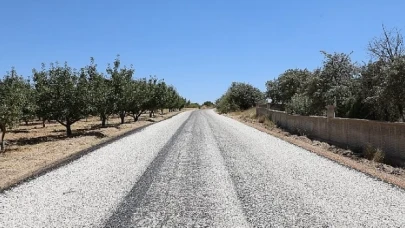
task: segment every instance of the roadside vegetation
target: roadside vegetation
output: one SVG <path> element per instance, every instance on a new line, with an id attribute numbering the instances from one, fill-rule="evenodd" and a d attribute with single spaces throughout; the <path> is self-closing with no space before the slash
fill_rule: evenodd
<path id="1" fill-rule="evenodd" d="M 143 113 L 149 112 L 149 116 L 153 117 L 157 113 L 162 114 L 165 108 L 170 112 L 183 109 L 186 105 L 190 107 L 191 103 L 181 96 L 174 86 L 166 84 L 164 80 L 153 76 L 141 78 L 134 78 L 134 68 L 122 66 L 119 56 L 104 71 L 100 71 L 94 59 L 90 58 L 89 64 L 77 70 L 68 65 L 68 63 L 61 64 L 57 62 L 43 65 L 40 69 L 34 69 L 32 78 L 22 77 L 13 67 L 0 81 L 0 129 L 2 133 L 1 140 L 1 150 L 5 151 L 5 136 L 7 131 L 16 127 L 21 123 L 28 125 L 32 122 L 40 120 L 44 128 L 48 122 L 55 121 L 63 126 L 68 137 L 73 135 L 72 126 L 79 121 L 93 116 L 99 118 L 100 126 L 104 127 L 111 116 L 116 115 L 120 118 L 120 124 L 125 124 L 125 117 L 131 117 L 135 123 Z"/>
<path id="2" fill-rule="evenodd" d="M 313 70 L 303 69 L 288 69 L 277 78 L 266 83 L 267 88 L 266 95 L 273 103 L 282 105 L 288 113 L 303 115 L 323 115 L 327 105 L 335 105 L 336 117 L 354 118 L 387 121 L 404 121 L 405 95 L 405 50 L 403 36 L 398 29 L 388 29 L 383 26 L 382 36 L 372 39 L 368 45 L 368 51 L 371 57 L 369 61 L 361 64 L 351 61 L 351 53 L 329 53 L 322 51 L 324 59 L 321 67 Z"/>
<path id="3" fill-rule="evenodd" d="M 257 88 L 249 84 L 245 83 L 233 82 L 226 92 L 220 98 L 216 100 L 215 104 L 216 108 L 219 113 L 225 113 L 239 111 L 246 110 L 255 106 L 259 101 L 264 99 L 264 94 Z"/>
<path id="4" fill-rule="evenodd" d="M 340 148 L 326 143 L 309 139 L 304 133 L 295 135 L 276 127 L 268 117 L 256 115 L 254 106 L 267 104 L 265 98 L 270 101 L 270 105 L 290 114 L 305 115 L 320 115 L 324 116 L 328 105 L 334 105 L 337 117 L 364 119 L 395 122 L 404 122 L 405 118 L 404 112 L 405 106 L 405 49 L 403 36 L 398 29 L 388 29 L 383 26 L 382 35 L 371 40 L 367 46 L 371 59 L 367 62 L 359 63 L 351 61 L 351 53 L 329 53 L 321 51 L 324 58 L 321 66 L 315 70 L 303 69 L 288 69 L 276 78 L 266 82 L 266 90 L 262 96 L 258 89 L 248 84 L 233 82 L 229 89 L 216 101 L 216 105 L 218 113 L 227 113 L 231 116 L 257 128 L 264 128 L 266 132 L 312 151 L 319 151 L 321 155 L 343 163 L 362 171 L 366 170 L 374 176 L 376 168 L 383 173 L 399 176 L 404 184 L 405 172 L 403 168 L 390 166 L 386 160 L 384 151 L 369 145 L 354 151 Z M 384 174 L 375 174 L 384 180 Z M 365 166 L 355 165 L 358 163 L 365 164 Z M 352 159 L 356 164 L 345 159 Z"/>
<path id="5" fill-rule="evenodd" d="M 264 95 L 256 88 L 248 84 L 233 82 L 231 86 L 216 102 L 218 112 L 223 113 L 249 109 L 264 98 L 268 98 L 272 105 L 277 105 L 281 110 L 291 114 L 308 115 L 325 115 L 326 105 L 335 105 L 336 117 L 354 118 L 387 121 L 404 121 L 405 97 L 405 49 L 403 36 L 398 29 L 387 29 L 384 25 L 382 35 L 371 40 L 367 46 L 371 59 L 367 62 L 359 63 L 351 61 L 351 53 L 329 53 L 325 51 L 320 51 L 324 58 L 321 66 L 315 70 L 303 69 L 288 69 L 276 78 L 266 82 L 266 90 Z"/>
<path id="6" fill-rule="evenodd" d="M 213 102 L 209 101 L 205 101 L 202 105 L 203 110 L 204 109 L 208 109 L 215 108 L 215 104 Z"/>
<path id="7" fill-rule="evenodd" d="M 247 125 L 298 146 L 317 154 L 337 162 L 346 166 L 350 167 L 378 178 L 401 187 L 405 189 L 405 168 L 393 166 L 385 163 L 385 154 L 381 149 L 368 145 L 364 148 L 357 150 L 352 150 L 338 147 L 324 142 L 309 138 L 307 135 L 297 133 L 293 134 L 278 127 L 266 116 L 256 116 L 256 107 L 242 111 L 231 112 L 226 115 L 239 121 Z"/>

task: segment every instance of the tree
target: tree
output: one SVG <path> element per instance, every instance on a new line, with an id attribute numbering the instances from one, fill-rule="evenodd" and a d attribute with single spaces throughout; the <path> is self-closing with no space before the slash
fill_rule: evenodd
<path id="1" fill-rule="evenodd" d="M 173 86 L 169 85 L 167 89 L 166 100 L 166 106 L 169 110 L 169 112 L 173 112 L 177 105 L 177 101 L 178 95 L 176 90 Z"/>
<path id="2" fill-rule="evenodd" d="M 115 108 L 113 88 L 111 80 L 107 79 L 103 74 L 97 71 L 97 66 L 94 62 L 94 58 L 90 58 L 90 65 L 86 66 L 85 70 L 89 81 L 89 104 L 91 108 L 90 114 L 100 116 L 101 122 L 101 126 L 106 128 L 106 122 L 109 116 L 114 112 Z"/>
<path id="3" fill-rule="evenodd" d="M 224 113 L 232 111 L 241 110 L 245 110 L 250 108 L 256 105 L 259 101 L 264 99 L 264 94 L 258 89 L 249 84 L 245 83 L 233 82 L 224 95 L 222 95 L 220 99 L 216 101 L 217 110 Z"/>
<path id="4" fill-rule="evenodd" d="M 49 98 L 50 90 L 49 81 L 47 76 L 48 74 L 48 70 L 47 72 L 44 62 L 41 66 L 41 71 L 37 71 L 36 69 L 33 69 L 33 76 L 35 92 L 36 96 L 35 95 L 36 110 L 36 115 L 42 119 L 43 127 L 45 127 L 45 122 L 46 120 L 50 120 L 51 116 L 52 108 L 52 103 L 49 102 Z"/>
<path id="5" fill-rule="evenodd" d="M 306 69 L 303 70 L 299 69 L 288 69 L 276 79 L 272 81 L 269 81 L 266 83 L 267 91 L 266 93 L 267 97 L 271 98 L 273 103 L 277 103 L 286 104 L 290 102 L 293 96 L 297 93 L 301 93 L 301 88 L 305 83 L 311 75 L 311 72 Z"/>
<path id="6" fill-rule="evenodd" d="M 134 72 L 134 69 L 130 68 L 129 69 L 124 66 L 123 68 L 120 68 L 121 63 L 118 55 L 113 64 L 113 68 L 109 65 L 107 69 L 107 73 L 110 77 L 113 88 L 113 94 L 116 111 L 119 115 L 121 120 L 121 124 L 123 124 L 126 115 L 126 111 L 128 106 L 128 99 L 126 95 L 126 91 L 128 86 L 130 86 Z"/>
<path id="7" fill-rule="evenodd" d="M 203 106 L 212 107 L 216 106 L 215 105 L 213 102 L 209 101 L 205 101 L 203 104 Z"/>
<path id="8" fill-rule="evenodd" d="M 5 151 L 5 144 L 4 139 L 7 129 L 7 128 L 11 128 L 18 124 L 21 118 L 23 106 L 26 102 L 26 98 L 27 96 L 26 91 L 26 86 L 27 82 L 23 78 L 22 76 L 19 76 L 14 68 L 12 68 L 11 71 L 6 74 L 0 82 L 0 128 L 2 132 L 1 141 L 1 151 Z"/>
<path id="9" fill-rule="evenodd" d="M 163 111 L 166 106 L 167 92 L 167 86 L 164 80 L 160 80 L 157 85 L 156 91 L 157 99 L 157 109 L 159 109 L 161 110 L 161 114 L 163 115 Z"/>
<path id="10" fill-rule="evenodd" d="M 405 76 L 404 67 L 405 50 L 403 36 L 397 28 L 387 30 L 383 24 L 383 32 L 382 36 L 375 38 L 369 43 L 368 50 L 372 57 L 377 58 L 378 65 L 382 72 L 381 76 L 376 76 L 374 77 L 380 79 L 381 85 L 376 85 L 380 89 L 371 97 L 380 99 L 379 100 L 383 99 L 387 100 L 387 103 L 394 107 L 394 109 L 385 107 L 385 119 L 391 119 L 397 117 L 400 121 L 404 121 L 405 94 L 404 93 L 404 84 Z"/>
<path id="11" fill-rule="evenodd" d="M 31 85 L 30 81 L 26 80 L 24 84 L 24 93 L 25 97 L 23 106 L 22 107 L 22 114 L 21 118 L 25 123 L 27 126 L 29 121 L 33 121 L 35 119 L 37 111 L 36 98 L 36 93 L 35 88 Z"/>
<path id="12" fill-rule="evenodd" d="M 129 103 L 126 111 L 133 117 L 135 122 L 138 121 L 139 118 L 146 110 L 148 99 L 149 94 L 147 92 L 147 82 L 145 78 L 137 80 L 131 81 L 126 91 Z"/>
<path id="13" fill-rule="evenodd" d="M 40 110 L 45 110 L 47 117 L 55 120 L 59 123 L 66 127 L 66 133 L 68 137 L 72 135 L 71 125 L 85 117 L 89 114 L 89 105 L 88 82 L 85 74 L 82 69 L 80 73 L 73 69 L 65 62 L 64 66 L 60 66 L 58 63 L 50 64 L 50 68 L 46 70 L 43 68 L 41 72 L 34 71 L 35 73 L 34 80 L 36 88 L 40 88 L 41 100 L 38 105 Z M 44 108 L 40 106 L 44 104 Z"/>
<path id="14" fill-rule="evenodd" d="M 377 37 L 371 40 L 368 45 L 368 50 L 372 57 L 376 58 L 377 60 L 381 60 L 384 62 L 392 62 L 399 57 L 404 56 L 405 54 L 404 42 L 403 37 L 399 30 L 395 28 L 388 30 L 382 24 L 383 34 L 379 37 Z"/>
<path id="15" fill-rule="evenodd" d="M 187 101 L 186 98 L 180 97 L 179 95 L 178 100 L 177 107 L 180 112 L 185 106 Z"/>
<path id="16" fill-rule="evenodd" d="M 405 56 L 401 56 L 394 59 L 392 63 L 385 70 L 385 76 L 386 74 L 385 83 L 386 86 L 383 92 L 385 96 L 383 97 L 388 97 L 392 103 L 396 108 L 399 115 L 399 121 L 403 122 L 405 119 L 404 113 L 405 101 Z"/>
<path id="17" fill-rule="evenodd" d="M 145 109 L 149 110 L 150 112 L 149 114 L 151 118 L 154 114 L 154 111 L 158 108 L 159 102 L 157 87 L 158 83 L 158 78 L 155 76 L 150 76 L 150 77 L 147 82 L 147 86 L 145 92 L 147 95 L 147 99 L 145 103 Z"/>

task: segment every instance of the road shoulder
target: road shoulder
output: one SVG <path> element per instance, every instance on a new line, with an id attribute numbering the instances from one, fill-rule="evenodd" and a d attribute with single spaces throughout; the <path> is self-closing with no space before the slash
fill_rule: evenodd
<path id="1" fill-rule="evenodd" d="M 297 146 L 347 167 L 358 171 L 377 179 L 388 183 L 403 189 L 405 189 L 405 169 L 391 167 L 391 166 L 380 163 L 373 162 L 363 158 L 353 156 L 353 153 L 334 146 L 330 146 L 325 143 L 309 139 L 306 137 L 293 135 L 274 126 L 268 126 L 264 123 L 259 123 L 257 119 L 245 118 L 239 113 L 234 114 L 227 114 L 226 116 L 258 130 L 283 140 Z"/>
<path id="2" fill-rule="evenodd" d="M 169 119 L 182 112 L 173 112 L 160 116 L 152 121 L 145 120 L 139 121 L 133 124 L 128 124 L 123 128 L 106 137 L 88 140 L 86 136 L 65 139 L 57 142 L 52 142 L 53 144 L 42 149 L 42 151 L 38 150 L 36 154 L 29 152 L 17 159 L 13 155 L 18 152 L 18 153 L 23 154 L 24 150 L 9 153 L 1 154 L 0 161 L 0 193 L 12 188 L 22 183 L 36 178 L 51 171 L 67 164 L 81 157 L 98 149 L 143 129 L 156 123 Z"/>

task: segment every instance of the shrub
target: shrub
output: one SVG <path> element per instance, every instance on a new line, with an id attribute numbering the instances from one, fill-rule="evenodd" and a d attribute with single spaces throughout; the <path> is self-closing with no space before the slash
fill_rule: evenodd
<path id="1" fill-rule="evenodd" d="M 373 147 L 373 146 L 369 144 L 365 146 L 363 150 L 363 155 L 366 159 L 381 163 L 384 162 L 385 158 L 385 154 L 381 149 Z"/>
<path id="2" fill-rule="evenodd" d="M 369 144 L 367 144 L 363 149 L 363 157 L 369 160 L 372 160 L 374 158 L 375 148 Z"/>
<path id="3" fill-rule="evenodd" d="M 266 117 L 264 116 L 259 116 L 258 121 L 260 123 L 265 123 Z"/>
<path id="4" fill-rule="evenodd" d="M 385 159 L 385 154 L 382 150 L 378 148 L 379 149 L 376 149 L 373 159 L 373 161 L 381 163 L 383 163 Z"/>
<path id="5" fill-rule="evenodd" d="M 264 94 L 258 89 L 249 84 L 245 83 L 241 83 L 233 82 L 226 92 L 226 93 L 221 96 L 216 102 L 216 106 L 218 111 L 222 113 L 232 112 L 240 110 L 246 110 L 256 105 L 258 101 L 262 100 L 264 98 Z"/>

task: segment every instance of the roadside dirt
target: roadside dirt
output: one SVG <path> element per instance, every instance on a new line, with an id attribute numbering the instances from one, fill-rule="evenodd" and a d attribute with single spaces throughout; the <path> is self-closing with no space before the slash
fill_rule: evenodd
<path id="1" fill-rule="evenodd" d="M 254 115 L 250 109 L 249 113 L 240 112 L 227 114 L 226 116 L 230 117 L 256 129 L 281 139 L 319 155 L 334 161 L 340 164 L 359 171 L 399 187 L 405 189 L 405 168 L 394 167 L 389 165 L 368 160 L 362 157 L 362 155 L 349 150 L 337 147 L 324 142 L 309 139 L 308 137 L 295 135 L 289 133 L 277 127 L 269 121 L 261 121 L 257 118 L 253 118 Z"/>
<path id="2" fill-rule="evenodd" d="M 37 121 L 24 126 L 23 124 L 7 133 L 5 138 L 6 142 L 6 152 L 0 154 L 0 190 L 19 182 L 31 176 L 37 171 L 57 163 L 72 155 L 79 153 L 84 150 L 130 131 L 171 117 L 180 112 L 170 112 L 162 115 L 156 114 L 154 118 L 149 118 L 149 114 L 143 114 L 138 122 L 133 122 L 133 118 L 127 117 L 124 124 L 120 125 L 120 119 L 116 116 L 109 119 L 106 128 L 101 128 L 99 118 L 93 117 L 79 121 L 72 126 L 74 136 L 69 138 L 66 135 L 65 128 L 61 125 L 55 122 L 47 123 L 45 128 L 42 127 L 42 122 Z"/>

